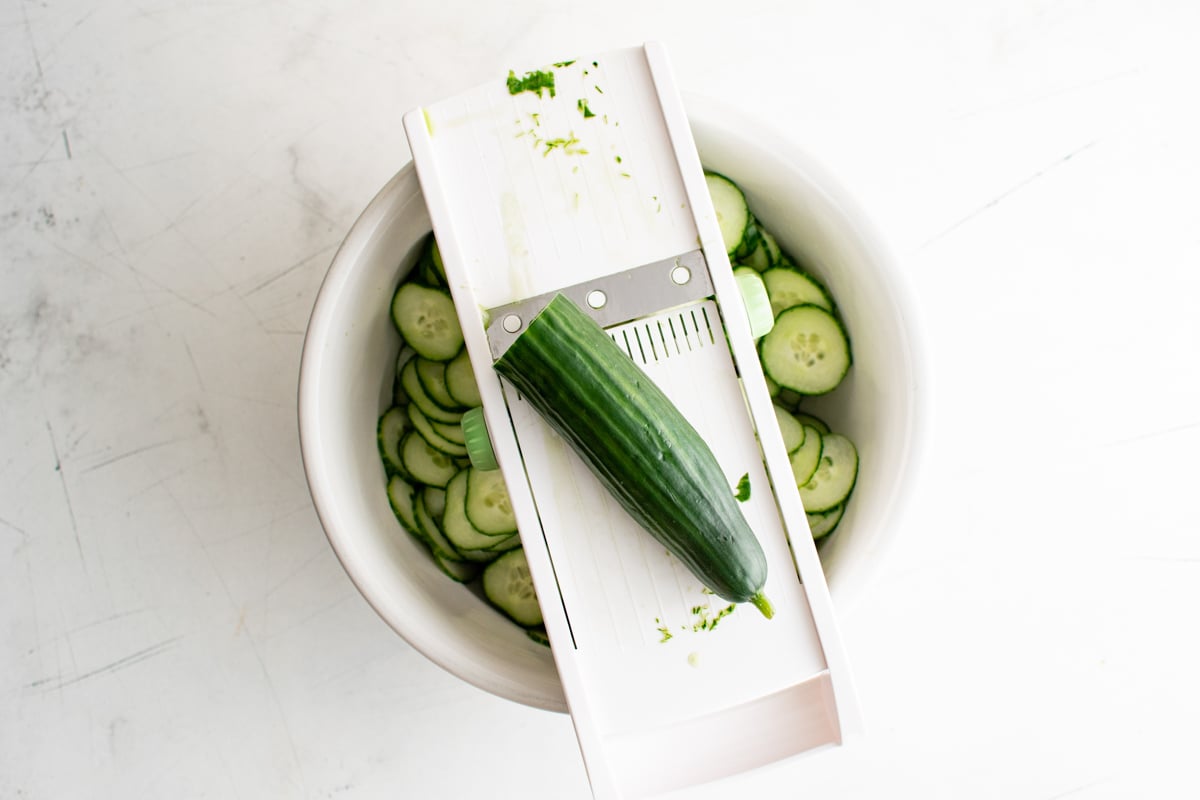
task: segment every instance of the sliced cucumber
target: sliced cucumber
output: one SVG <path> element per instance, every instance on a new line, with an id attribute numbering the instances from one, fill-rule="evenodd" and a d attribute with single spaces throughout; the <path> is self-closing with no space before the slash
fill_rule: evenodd
<path id="1" fill-rule="evenodd" d="M 390 474 L 407 474 L 400 451 L 400 443 L 403 436 L 412 426 L 405 408 L 401 406 L 392 406 L 379 419 L 377 427 L 377 440 L 379 449 L 386 471 Z"/>
<path id="2" fill-rule="evenodd" d="M 434 431 L 438 434 L 451 442 L 465 446 L 465 435 L 463 431 L 461 423 L 442 423 L 431 421 L 431 425 Z"/>
<path id="3" fill-rule="evenodd" d="M 416 352 L 410 347 L 405 345 L 401 350 L 397 357 L 393 390 L 393 401 L 395 405 L 406 405 L 410 400 L 401 380 L 401 374 L 404 366 L 411 360 L 416 357 Z"/>
<path id="4" fill-rule="evenodd" d="M 803 426 L 792 413 L 778 405 L 774 405 L 774 409 L 785 446 L 786 451 L 790 454 L 800 448 L 805 443 L 805 431 Z"/>
<path id="5" fill-rule="evenodd" d="M 424 503 L 430 514 L 436 521 L 440 522 L 444 515 L 446 491 L 443 488 L 431 486 L 423 486 L 421 492 L 421 502 Z"/>
<path id="6" fill-rule="evenodd" d="M 462 560 L 462 557 L 444 535 L 436 520 L 430 510 L 427 496 L 428 486 L 414 502 L 414 515 L 423 535 L 435 556 L 440 556 L 446 560 Z"/>
<path id="7" fill-rule="evenodd" d="M 705 175 L 708 190 L 716 213 L 719 228 L 728 253 L 731 257 L 744 247 L 751 221 L 751 216 L 743 193 L 739 187 L 727 178 L 717 173 L 709 172 Z"/>
<path id="8" fill-rule="evenodd" d="M 774 236 L 768 231 L 760 226 L 760 231 L 762 235 L 769 260 L 770 267 L 774 267 L 782 262 L 783 256 L 780 246 Z"/>
<path id="9" fill-rule="evenodd" d="M 526 633 L 529 638 L 535 642 L 549 648 L 550 642 L 547 632 L 543 626 L 526 629 Z"/>
<path id="10" fill-rule="evenodd" d="M 465 514 L 475 528 L 482 533 L 494 536 L 514 533 L 518 529 L 504 477 L 500 470 L 485 471 L 472 468 L 469 473 L 465 503 Z"/>
<path id="11" fill-rule="evenodd" d="M 815 428 L 803 426 L 805 436 L 801 446 L 788 457 L 796 483 L 798 487 L 810 480 L 817 469 L 823 449 L 823 437 Z"/>
<path id="12" fill-rule="evenodd" d="M 466 410 L 448 393 L 446 378 L 446 363 L 433 361 L 419 356 L 416 360 L 416 372 L 421 386 L 432 401 L 442 408 L 452 412 L 459 412 Z"/>
<path id="13" fill-rule="evenodd" d="M 779 315 L 773 328 L 761 341 L 761 358 L 765 371 L 782 386 L 805 395 L 824 394 L 836 388 L 849 369 L 851 362 L 849 344 L 844 329 L 833 315 L 819 306 L 805 304 L 788 308 Z"/>
<path id="14" fill-rule="evenodd" d="M 438 405 L 427 393 L 421 383 L 416 370 L 416 361 L 412 360 L 401 370 L 401 382 L 413 405 L 416 405 L 429 420 L 444 423 L 456 423 L 461 421 L 462 412 L 448 410 Z"/>
<path id="15" fill-rule="evenodd" d="M 406 471 L 411 478 L 417 482 L 438 487 L 445 487 L 450 480 L 459 469 L 450 456 L 434 448 L 417 431 L 408 431 L 401 442 L 401 457 Z"/>
<path id="16" fill-rule="evenodd" d="M 413 282 L 406 282 L 400 286 L 394 296 L 391 308 L 392 319 L 405 341 L 420 355 L 435 361 L 448 361 L 458 353 L 463 344 L 463 337 L 453 301 L 446 291 L 421 285 Z"/>
<path id="17" fill-rule="evenodd" d="M 485 595 L 489 601 L 519 625 L 531 627 L 543 624 L 543 618 L 532 580 L 527 560 L 522 548 L 504 554 L 485 568 L 482 577 L 482 584 Z"/>
<path id="18" fill-rule="evenodd" d="M 448 363 L 447 361 L 445 379 L 448 392 L 458 405 L 466 407 L 479 407 L 482 403 L 471 361 L 465 348 Z"/>
<path id="19" fill-rule="evenodd" d="M 844 502 L 824 512 L 810 512 L 806 514 L 810 530 L 814 539 L 820 539 L 831 534 L 840 522 L 845 510 Z"/>
<path id="20" fill-rule="evenodd" d="M 466 501 L 469 473 L 472 469 L 468 468 L 457 473 L 446 486 L 446 506 L 443 518 L 442 529 L 446 536 L 458 551 L 466 557 L 471 558 L 471 551 L 487 551 L 501 543 L 507 536 L 488 535 L 478 530 L 471 522 L 466 513 Z"/>
<path id="21" fill-rule="evenodd" d="M 816 305 L 830 312 L 834 310 L 833 303 L 825 289 L 815 278 L 797 269 L 786 267 L 774 267 L 763 272 L 763 280 L 770 298 L 773 311 L 777 317 L 783 311 L 793 306 L 804 304 Z"/>
<path id="22" fill-rule="evenodd" d="M 460 583 L 467 583 L 478 577 L 483 568 L 482 564 L 468 560 L 454 560 L 446 558 L 435 550 L 433 554 L 435 561 L 444 574 Z"/>
<path id="23" fill-rule="evenodd" d="M 457 444 L 438 433 L 433 427 L 431 422 L 414 402 L 408 406 L 408 414 L 415 430 L 433 449 L 452 457 L 459 457 L 466 456 L 467 452 L 465 445 Z"/>
<path id="24" fill-rule="evenodd" d="M 427 545 L 428 541 L 424 536 L 417 522 L 415 512 L 415 489 L 413 485 L 398 475 L 393 475 L 389 480 L 387 487 L 387 494 L 390 505 L 397 519 L 405 530 Z"/>
<path id="25" fill-rule="evenodd" d="M 754 220 L 754 232 L 751 237 L 754 243 L 753 249 L 740 259 L 740 263 L 761 273 L 770 268 L 773 264 L 767 239 L 768 233 Z"/>
<path id="26" fill-rule="evenodd" d="M 831 429 L 827 423 L 812 414 L 801 411 L 797 411 L 793 414 L 800 423 L 818 429 L 822 435 L 830 433 Z"/>
<path id="27" fill-rule="evenodd" d="M 826 511 L 845 502 L 852 492 L 857 477 L 859 458 L 856 448 L 850 440 L 843 435 L 832 433 L 822 437 L 822 450 L 817 469 L 807 482 L 800 486 L 800 493 L 806 512 L 811 513 Z"/>

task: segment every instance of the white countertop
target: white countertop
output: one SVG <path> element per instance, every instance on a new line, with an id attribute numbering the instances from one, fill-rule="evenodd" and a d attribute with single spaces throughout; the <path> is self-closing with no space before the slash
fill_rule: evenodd
<path id="1" fill-rule="evenodd" d="M 742 104 L 788 132 L 848 185 L 891 241 L 922 305 L 934 416 L 928 467 L 897 547 L 867 594 L 841 618 L 868 730 L 853 746 L 789 762 L 690 794 L 693 798 L 1190 798 L 1200 796 L 1200 635 L 1200 513 L 1195 502 L 1200 423 L 1200 111 L 1196 99 L 1198 6 L 1192 2 L 778 3 L 617 2 L 604 4 L 439 2 L 141 3 L 12 0 L 0 13 L 3 100 L 0 199 L 0 798 L 589 798 L 570 719 L 497 699 L 450 676 L 396 637 L 359 596 L 327 544 L 308 496 L 296 440 L 295 393 L 300 346 L 316 289 L 342 236 L 376 190 L 409 158 L 399 119 L 404 111 L 523 65 L 657 39 L 668 44 L 682 86 Z"/>

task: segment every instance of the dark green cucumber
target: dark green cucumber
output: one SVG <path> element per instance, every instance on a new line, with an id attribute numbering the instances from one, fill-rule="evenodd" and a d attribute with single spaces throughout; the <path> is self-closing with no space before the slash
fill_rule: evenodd
<path id="1" fill-rule="evenodd" d="M 762 591 L 767 575 L 767 562 L 759 541 L 741 513 L 726 476 L 705 441 L 668 398 L 585 312 L 559 294 L 536 316 L 495 364 L 496 370 L 515 385 L 525 398 L 572 447 L 624 508 L 717 595 L 734 602 L 751 602 L 769 618 L 773 612 Z"/>

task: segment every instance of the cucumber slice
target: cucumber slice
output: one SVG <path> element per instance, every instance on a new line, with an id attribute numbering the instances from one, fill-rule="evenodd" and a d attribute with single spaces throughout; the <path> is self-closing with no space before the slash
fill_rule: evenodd
<path id="1" fill-rule="evenodd" d="M 773 264 L 768 245 L 765 231 L 756 220 L 751 223 L 754 227 L 754 232 L 750 235 L 754 243 L 753 249 L 740 259 L 740 263 L 761 273 L 770 268 Z"/>
<path id="2" fill-rule="evenodd" d="M 428 501 L 428 486 L 421 493 L 414 503 L 414 515 L 423 535 L 435 556 L 439 556 L 445 560 L 463 560 L 462 557 L 444 535 L 440 527 L 431 512 Z"/>
<path id="3" fill-rule="evenodd" d="M 804 427 L 792 413 L 778 405 L 773 405 L 786 450 L 790 454 L 794 452 L 804 444 L 806 437 Z"/>
<path id="4" fill-rule="evenodd" d="M 406 471 L 415 482 L 444 488 L 459 469 L 450 456 L 434 448 L 417 431 L 410 431 L 405 434 L 400 447 L 402 461 Z"/>
<path id="5" fill-rule="evenodd" d="M 416 367 L 416 359 L 405 365 L 401 372 L 401 382 L 413 405 L 416 405 L 429 420 L 444 423 L 456 423 L 461 421 L 462 412 L 444 409 L 433 400 L 424 389 L 417 374 Z"/>
<path id="6" fill-rule="evenodd" d="M 407 282 L 401 285 L 394 296 L 391 308 L 392 319 L 403 338 L 418 354 L 433 361 L 448 361 L 458 353 L 463 344 L 463 337 L 453 301 L 447 292 L 412 282 Z"/>
<path id="7" fill-rule="evenodd" d="M 518 529 L 503 474 L 500 470 L 485 471 L 473 469 L 468 471 L 469 475 L 465 503 L 466 516 L 475 528 L 482 533 L 493 536 L 513 533 Z"/>
<path id="8" fill-rule="evenodd" d="M 543 618 L 523 548 L 504 554 L 484 569 L 482 583 L 484 594 L 491 603 L 517 623 L 525 627 L 531 627 L 543 624 Z"/>
<path id="9" fill-rule="evenodd" d="M 444 515 L 446 491 L 442 488 L 431 486 L 424 486 L 421 491 L 421 502 L 423 502 L 431 515 L 439 524 Z"/>
<path id="10" fill-rule="evenodd" d="M 705 175 L 707 187 L 716 213 L 719 228 L 728 253 L 731 257 L 743 248 L 751 221 L 751 216 L 743 193 L 739 187 L 727 178 L 716 173 L 708 172 Z"/>
<path id="11" fill-rule="evenodd" d="M 830 426 L 825 422 L 819 418 L 811 414 L 797 410 L 794 414 L 795 418 L 802 424 L 818 429 L 822 435 L 829 434 L 831 430 Z"/>
<path id="12" fill-rule="evenodd" d="M 549 647 L 550 645 L 550 641 L 547 633 L 543 625 L 543 627 L 526 628 L 526 633 L 529 638 L 535 642 L 544 646 Z"/>
<path id="13" fill-rule="evenodd" d="M 472 365 L 465 347 L 456 357 L 446 364 L 446 370 L 445 379 L 448 392 L 458 405 L 468 407 L 476 407 L 481 406 L 482 402 Z"/>
<path id="14" fill-rule="evenodd" d="M 408 414 L 415 430 L 433 449 L 452 457 L 459 457 L 466 456 L 467 451 L 465 446 L 454 443 L 434 430 L 430 421 L 415 403 L 411 403 L 408 407 Z"/>
<path id="15" fill-rule="evenodd" d="M 401 380 L 401 374 L 404 366 L 411 360 L 416 357 L 416 351 L 406 345 L 401 350 L 397 357 L 393 390 L 393 403 L 396 405 L 406 405 L 410 400 Z"/>
<path id="16" fill-rule="evenodd" d="M 431 361 L 423 357 L 417 356 L 415 367 L 419 382 L 430 399 L 440 407 L 451 412 L 460 412 L 466 409 L 457 403 L 447 390 L 446 373 L 446 364 L 442 362 Z"/>
<path id="17" fill-rule="evenodd" d="M 772 267 L 776 266 L 782 262 L 783 256 L 781 249 L 775 237 L 760 224 L 760 230 L 764 243 L 769 261 L 769 265 Z"/>
<path id="18" fill-rule="evenodd" d="M 407 474 L 400 451 L 400 443 L 403 436 L 412 426 L 405 408 L 401 406 L 392 406 L 379 419 L 377 427 L 377 440 L 380 453 L 387 473 L 405 475 Z"/>
<path id="19" fill-rule="evenodd" d="M 424 536 L 417 522 L 415 512 L 415 489 L 413 485 L 398 475 L 393 475 L 389 480 L 387 487 L 387 494 L 390 506 L 401 526 L 409 533 L 428 546 L 429 542 Z"/>
<path id="20" fill-rule="evenodd" d="M 465 435 L 463 431 L 461 423 L 442 423 L 431 421 L 432 429 L 438 434 L 451 442 L 465 446 Z"/>
<path id="21" fill-rule="evenodd" d="M 474 527 L 467 515 L 465 506 L 470 468 L 457 473 L 447 484 L 446 506 L 443 518 L 442 529 L 447 538 L 464 557 L 472 559 L 472 551 L 486 551 L 500 544 L 507 536 L 497 536 L 485 534 Z"/>
<path id="22" fill-rule="evenodd" d="M 425 242 L 415 272 L 419 280 L 428 286 L 439 287 L 445 286 L 445 279 L 444 272 L 434 236 L 430 233 Z"/>
<path id="23" fill-rule="evenodd" d="M 818 467 L 823 450 L 823 436 L 814 428 L 803 425 L 804 439 L 800 447 L 789 456 L 789 460 L 796 483 L 798 487 L 808 482 L 812 478 Z"/>
<path id="24" fill-rule="evenodd" d="M 851 362 L 850 348 L 844 329 L 833 315 L 819 306 L 805 304 L 788 308 L 779 315 L 773 328 L 761 341 L 761 358 L 765 371 L 780 385 L 805 395 L 824 394 L 836 388 L 849 369 Z"/>
<path id="25" fill-rule="evenodd" d="M 786 309 L 796 305 L 809 304 L 818 306 L 832 313 L 834 308 L 831 298 L 822 285 L 811 276 L 797 269 L 786 267 L 774 267 L 765 271 L 762 277 L 771 301 L 772 308 L 776 316 Z"/>
<path id="26" fill-rule="evenodd" d="M 433 551 L 434 560 L 442 571 L 450 578 L 460 583 L 467 583 L 477 578 L 484 567 L 479 563 L 466 560 L 454 560 L 446 558 L 437 551 Z"/>
<path id="27" fill-rule="evenodd" d="M 817 469 L 807 482 L 800 486 L 800 493 L 806 512 L 811 513 L 826 511 L 845 502 L 852 492 L 857 477 L 859 458 L 856 448 L 848 438 L 840 434 L 832 433 L 822 437 L 822 450 Z"/>
<path id="28" fill-rule="evenodd" d="M 845 510 L 844 502 L 824 512 L 811 512 L 806 514 L 811 533 L 814 539 L 820 539 L 831 534 L 840 522 Z"/>

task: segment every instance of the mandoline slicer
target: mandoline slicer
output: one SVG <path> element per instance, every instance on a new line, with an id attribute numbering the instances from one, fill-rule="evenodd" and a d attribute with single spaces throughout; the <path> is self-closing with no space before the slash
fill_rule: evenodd
<path id="1" fill-rule="evenodd" d="M 649 44 L 515 74 L 407 114 L 404 123 L 483 400 L 483 411 L 497 461 L 503 470 L 593 793 L 598 798 L 655 798 L 844 740 L 858 725 L 858 712 L 826 585 L 781 438 L 739 288 L 728 259 L 692 135 L 663 47 Z M 565 294 L 591 313 L 702 434 L 726 471 L 732 489 L 747 474 L 752 494 L 740 507 L 767 553 L 769 576 L 764 590 L 776 609 L 770 621 L 748 604 L 734 607 L 704 589 L 693 575 L 627 515 L 578 457 L 490 366 L 528 320 L 557 293 Z"/>

